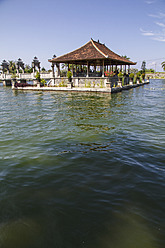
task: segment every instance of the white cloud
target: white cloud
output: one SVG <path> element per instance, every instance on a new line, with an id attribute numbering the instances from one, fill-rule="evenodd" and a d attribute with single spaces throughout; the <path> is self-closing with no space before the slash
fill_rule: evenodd
<path id="1" fill-rule="evenodd" d="M 165 42 L 165 35 L 164 37 L 158 36 L 156 37 L 154 37 L 153 40 L 160 41 L 161 42 Z"/>
<path id="2" fill-rule="evenodd" d="M 142 35 L 147 36 L 154 36 L 155 35 L 152 31 L 148 31 L 141 29 L 140 30 L 142 34 Z"/>
<path id="3" fill-rule="evenodd" d="M 160 12 L 156 14 L 149 14 L 148 16 L 152 17 L 153 18 L 159 19 L 160 20 L 161 18 L 161 21 L 156 21 L 153 23 L 157 25 L 153 25 L 153 29 L 154 27 L 155 29 L 149 31 L 141 29 L 140 28 L 141 33 L 143 36 L 147 36 L 153 40 L 158 41 L 165 42 L 165 13 L 161 12 Z M 152 1 L 148 1 L 146 2 L 150 2 Z"/>
<path id="4" fill-rule="evenodd" d="M 155 18 L 161 19 L 165 18 L 165 13 L 160 12 L 157 14 L 148 14 L 148 16 Z"/>
<path id="5" fill-rule="evenodd" d="M 159 26 L 165 28 L 165 24 L 164 23 L 156 22 L 155 23 Z"/>
<path id="6" fill-rule="evenodd" d="M 148 31 L 141 29 L 140 28 L 141 33 L 143 36 L 147 36 L 151 38 L 153 40 L 158 41 L 165 42 L 165 29 L 163 29 L 159 32 Z"/>

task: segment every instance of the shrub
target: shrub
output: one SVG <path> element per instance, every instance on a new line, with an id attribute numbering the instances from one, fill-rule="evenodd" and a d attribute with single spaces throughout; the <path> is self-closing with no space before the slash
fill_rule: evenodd
<path id="1" fill-rule="evenodd" d="M 35 76 L 35 77 L 40 83 L 40 72 L 39 74 L 38 70 Z"/>
<path id="2" fill-rule="evenodd" d="M 71 71 L 68 71 L 67 74 L 68 79 L 72 77 L 72 75 Z"/>
<path id="3" fill-rule="evenodd" d="M 137 79 L 140 79 L 141 73 L 139 72 L 138 71 L 136 75 Z"/>
<path id="4" fill-rule="evenodd" d="M 130 73 L 129 77 L 132 78 L 134 78 L 134 73 Z"/>
<path id="5" fill-rule="evenodd" d="M 123 73 L 121 72 L 119 72 L 118 77 L 121 78 L 123 77 Z"/>
<path id="6" fill-rule="evenodd" d="M 46 80 L 45 79 L 41 79 L 41 83 L 45 86 L 46 86 Z"/>

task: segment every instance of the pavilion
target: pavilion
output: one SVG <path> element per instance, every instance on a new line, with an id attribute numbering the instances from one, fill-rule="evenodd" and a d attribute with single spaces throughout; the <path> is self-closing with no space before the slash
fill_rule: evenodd
<path id="1" fill-rule="evenodd" d="M 71 70 L 73 77 L 82 77 L 80 78 L 87 77 L 104 77 L 105 75 L 105 71 L 113 71 L 118 69 L 119 65 L 120 69 L 126 72 L 126 66 L 128 66 L 128 72 L 129 74 L 130 66 L 137 64 L 115 53 L 105 46 L 105 44 L 100 43 L 99 40 L 97 42 L 92 39 L 84 45 L 77 49 L 71 52 L 64 55 L 58 57 L 54 56 L 53 58 L 48 60 L 48 61 L 52 63 L 52 71 L 53 77 L 55 77 L 54 70 L 54 66 L 58 67 L 57 68 L 57 77 L 60 77 L 60 64 L 64 64 L 63 63 L 68 65 L 68 70 L 72 69 Z M 90 69 L 92 68 L 93 70 Z"/>

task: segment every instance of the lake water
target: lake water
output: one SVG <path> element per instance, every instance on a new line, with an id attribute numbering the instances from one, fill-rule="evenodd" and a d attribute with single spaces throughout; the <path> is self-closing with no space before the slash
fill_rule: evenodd
<path id="1" fill-rule="evenodd" d="M 0 227 L 0 248 L 165 248 L 165 80 L 151 80 L 151 84 L 112 95 L 107 94 L 58 92 L 20 92 L 14 91 L 9 87 L 0 86 Z"/>

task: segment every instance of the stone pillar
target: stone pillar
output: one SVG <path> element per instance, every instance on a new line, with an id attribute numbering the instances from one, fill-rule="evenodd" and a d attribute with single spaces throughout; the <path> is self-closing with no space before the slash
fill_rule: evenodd
<path id="1" fill-rule="evenodd" d="M 57 77 L 60 77 L 60 64 L 58 63 L 56 64 L 57 70 Z"/>
<path id="2" fill-rule="evenodd" d="M 52 76 L 54 79 L 55 75 L 54 68 L 54 65 L 53 62 L 51 68 L 52 66 Z"/>
<path id="3" fill-rule="evenodd" d="M 20 66 L 16 65 L 17 74 L 19 74 L 19 67 Z"/>
<path id="4" fill-rule="evenodd" d="M 104 69 L 105 71 L 104 65 L 104 61 L 103 59 L 103 63 L 102 72 L 102 77 L 104 77 Z"/>

